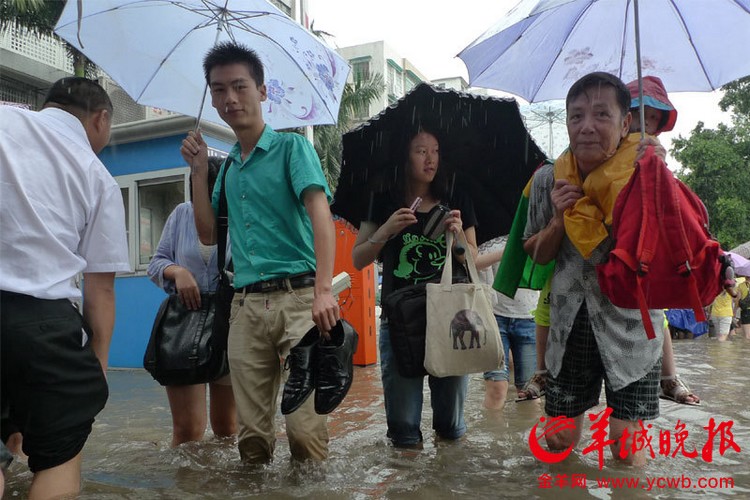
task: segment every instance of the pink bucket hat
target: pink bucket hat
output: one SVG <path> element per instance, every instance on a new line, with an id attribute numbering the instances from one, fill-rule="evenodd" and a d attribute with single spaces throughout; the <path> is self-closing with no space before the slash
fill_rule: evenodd
<path id="1" fill-rule="evenodd" d="M 660 78 L 653 76 L 645 76 L 643 79 L 643 101 L 645 106 L 649 106 L 663 111 L 662 115 L 663 117 L 657 129 L 656 133 L 666 132 L 673 129 L 677 118 L 677 111 L 669 100 L 666 90 Z M 638 79 L 626 84 L 631 94 L 631 109 L 639 107 Z"/>

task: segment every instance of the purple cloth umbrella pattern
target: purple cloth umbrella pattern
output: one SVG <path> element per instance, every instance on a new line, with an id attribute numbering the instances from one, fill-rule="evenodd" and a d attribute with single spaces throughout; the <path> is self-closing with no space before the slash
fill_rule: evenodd
<path id="1" fill-rule="evenodd" d="M 737 276 L 741 276 L 750 277 L 750 260 L 736 253 L 730 251 L 725 253 L 731 257 L 733 264 L 734 269 Z"/>
<path id="2" fill-rule="evenodd" d="M 731 48 L 750 47 L 750 0 L 651 0 L 640 2 L 636 0 L 524 0 L 460 52 L 459 56 L 467 66 L 471 85 L 510 92 L 532 102 L 564 98 L 572 84 L 584 75 L 594 71 L 605 71 L 616 75 L 626 82 L 636 79 L 643 73 L 660 77 L 669 92 L 715 90 L 727 83 L 750 74 L 750 58 L 736 56 Z M 641 55 L 638 65 L 638 51 Z"/>
<path id="3" fill-rule="evenodd" d="M 268 97 L 262 104 L 264 120 L 275 129 L 336 123 L 343 90 L 350 70 L 348 62 L 305 28 L 265 0 L 98 0 L 83 3 L 80 18 L 74 0 L 67 3 L 55 28 L 55 33 L 75 47 L 106 72 L 136 103 L 160 108 L 224 125 L 209 99 L 205 99 L 206 82 L 202 67 L 203 57 L 214 44 L 229 41 L 243 44 L 255 50 L 263 63 Z"/>
<path id="4" fill-rule="evenodd" d="M 639 0 L 523 0 L 504 17 L 458 54 L 466 65 L 471 85 L 507 91 L 533 102 L 564 98 L 573 83 L 588 73 L 602 71 L 616 75 L 624 81 L 638 80 L 640 97 L 644 73 L 660 76 L 669 92 L 715 90 L 727 83 L 750 74 L 750 58 L 735 57 L 730 47 L 750 47 L 750 0 L 649 0 L 639 4 Z M 645 104 L 641 99 L 639 107 L 640 122 L 644 124 Z"/>

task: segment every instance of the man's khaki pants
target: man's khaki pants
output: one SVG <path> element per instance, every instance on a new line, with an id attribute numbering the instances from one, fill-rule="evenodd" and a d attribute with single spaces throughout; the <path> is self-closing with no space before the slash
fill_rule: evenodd
<path id="1" fill-rule="evenodd" d="M 299 289 L 249 294 L 242 292 L 235 293 L 228 342 L 228 358 L 239 423 L 238 446 L 242 460 L 249 463 L 265 463 L 272 460 L 276 441 L 275 421 L 277 410 L 279 388 L 282 381 L 282 361 L 313 325 L 311 310 L 313 298 L 313 287 Z M 324 460 L 328 454 L 327 416 L 314 413 L 314 392 L 298 410 L 286 416 L 286 429 L 292 457 L 297 460 Z"/>

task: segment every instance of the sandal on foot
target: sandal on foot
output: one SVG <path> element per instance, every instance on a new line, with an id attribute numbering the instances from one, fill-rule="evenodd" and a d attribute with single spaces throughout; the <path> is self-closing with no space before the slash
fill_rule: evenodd
<path id="1" fill-rule="evenodd" d="M 531 401 L 539 398 L 545 395 L 545 390 L 547 378 L 547 370 L 542 370 L 540 371 L 536 371 L 520 391 L 526 393 L 526 397 L 518 397 L 515 402 Z"/>
<path id="2" fill-rule="evenodd" d="M 701 406 L 700 400 L 677 375 L 670 377 L 663 377 L 660 382 L 661 391 L 659 397 L 663 399 L 670 400 L 677 403 L 695 406 Z M 694 400 L 692 401 L 688 400 L 691 396 Z"/>

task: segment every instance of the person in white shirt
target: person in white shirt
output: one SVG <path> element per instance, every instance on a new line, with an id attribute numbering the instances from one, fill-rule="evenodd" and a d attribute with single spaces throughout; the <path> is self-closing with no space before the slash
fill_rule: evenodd
<path id="1" fill-rule="evenodd" d="M 23 450 L 34 475 L 29 492 L 30 499 L 75 495 L 80 489 L 81 453 L 96 417 L 109 397 L 105 375 L 115 314 L 114 273 L 129 270 L 124 207 L 119 187 L 96 155 L 109 142 L 113 107 L 105 90 L 94 81 L 73 76 L 53 83 L 40 112 L 0 105 L 0 311 L 0 340 L 2 344 L 2 429 L 17 428 L 23 436 Z M 74 278 L 83 272 L 82 317 L 72 303 L 82 298 Z"/>
<path id="2" fill-rule="evenodd" d="M 536 364 L 536 327 L 532 312 L 536 307 L 540 292 L 527 289 L 519 289 L 513 299 L 493 290 L 492 298 L 493 310 L 502 339 L 506 363 L 503 369 L 484 372 L 485 388 L 484 408 L 494 410 L 503 409 L 506 400 L 510 376 L 508 362 L 511 351 L 513 356 L 514 378 L 517 394 L 533 375 Z M 479 246 L 479 254 L 476 260 L 477 267 L 480 271 L 480 277 L 485 284 L 493 285 L 507 241 L 507 236 L 502 236 L 488 241 Z"/>

